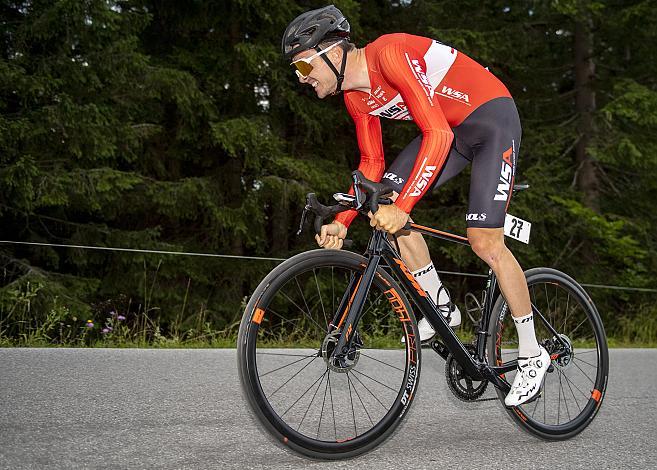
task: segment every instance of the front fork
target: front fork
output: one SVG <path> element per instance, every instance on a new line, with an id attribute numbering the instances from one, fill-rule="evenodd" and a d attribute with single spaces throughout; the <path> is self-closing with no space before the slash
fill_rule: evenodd
<path id="1" fill-rule="evenodd" d="M 380 249 L 385 233 L 377 230 L 371 239 L 367 251 L 370 256 L 364 272 L 360 275 L 355 275 L 351 278 L 349 286 L 344 295 L 329 327 L 329 333 L 337 329 L 345 334 L 340 334 L 339 339 L 331 356 L 332 358 L 344 358 L 352 348 L 356 329 L 363 312 L 363 306 L 375 275 L 380 263 L 381 257 Z"/>

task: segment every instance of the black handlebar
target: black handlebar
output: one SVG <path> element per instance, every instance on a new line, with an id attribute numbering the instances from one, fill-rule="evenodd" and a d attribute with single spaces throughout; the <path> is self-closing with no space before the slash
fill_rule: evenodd
<path id="1" fill-rule="evenodd" d="M 364 200 L 366 199 L 362 197 L 362 190 L 364 190 L 369 196 L 370 211 L 375 214 L 378 210 L 378 207 L 380 203 L 379 199 L 383 196 L 393 193 L 393 189 L 385 183 L 377 183 L 367 179 L 359 170 L 355 170 L 352 174 L 352 178 L 357 201 Z M 361 193 L 359 198 L 359 192 Z"/>
<path id="2" fill-rule="evenodd" d="M 350 209 L 349 207 L 340 205 L 326 206 L 320 203 L 314 193 L 310 193 L 306 195 L 307 208 L 315 214 L 314 223 L 314 229 L 317 234 L 321 233 L 321 228 L 323 224 L 323 221 L 339 213 Z"/>
<path id="3" fill-rule="evenodd" d="M 321 204 L 314 193 L 308 193 L 306 196 L 306 202 L 297 235 L 301 233 L 306 219 L 307 213 L 312 212 L 315 216 L 313 222 L 313 226 L 316 233 L 320 233 L 324 220 L 334 216 L 341 212 L 354 209 L 366 213 L 368 209 L 373 213 L 377 212 L 380 204 L 391 204 L 392 202 L 387 196 L 394 190 L 384 183 L 377 183 L 367 179 L 360 171 L 356 170 L 352 174 L 353 185 L 355 194 L 355 199 L 352 204 L 339 204 L 328 206 Z"/>

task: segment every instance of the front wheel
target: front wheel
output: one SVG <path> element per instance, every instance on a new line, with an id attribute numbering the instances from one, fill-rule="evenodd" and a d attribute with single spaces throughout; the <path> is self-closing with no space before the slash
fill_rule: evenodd
<path id="1" fill-rule="evenodd" d="M 416 322 L 408 300 L 393 278 L 383 268 L 377 271 L 368 293 L 356 331 L 345 333 L 354 335 L 353 347 L 339 362 L 331 355 L 341 333 L 338 319 L 350 304 L 367 262 L 364 257 L 349 252 L 330 250 L 315 250 L 297 255 L 278 266 L 258 286 L 245 310 L 239 332 L 237 350 L 239 375 L 245 397 L 262 426 L 276 442 L 304 455 L 315 458 L 332 459 L 351 457 L 370 450 L 390 436 L 403 419 L 415 395 L 420 371 L 420 349 Z"/>
<path id="2" fill-rule="evenodd" d="M 534 322 L 537 341 L 550 353 L 551 363 L 545 378 L 543 386 L 536 398 L 517 407 L 505 408 L 512 420 L 531 433 L 547 440 L 563 440 L 574 436 L 586 428 L 597 414 L 604 397 L 607 383 L 609 363 L 607 342 L 602 322 L 594 304 L 582 287 L 574 280 L 562 272 L 548 268 L 534 268 L 525 272 L 534 313 Z M 493 308 L 489 331 L 491 339 L 487 353 L 491 365 L 502 365 L 517 358 L 518 352 L 518 336 L 506 301 L 501 294 Z M 513 371 L 502 376 L 511 384 L 516 372 Z M 504 405 L 505 394 L 497 389 L 498 396 Z"/>

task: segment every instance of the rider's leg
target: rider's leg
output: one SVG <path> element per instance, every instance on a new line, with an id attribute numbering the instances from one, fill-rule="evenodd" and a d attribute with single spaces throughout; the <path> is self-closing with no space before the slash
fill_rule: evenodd
<path id="1" fill-rule="evenodd" d="M 440 310 L 446 318 L 451 313 L 450 326 L 460 325 L 460 312 L 456 306 L 451 303 L 448 292 L 442 285 L 431 259 L 427 245 L 422 235 L 415 232 L 398 232 L 396 236 L 399 246 L 401 257 L 421 287 L 428 292 L 434 302 L 439 306 L 446 306 Z M 421 146 L 422 136 L 418 136 L 405 147 L 385 173 L 382 181 L 386 181 L 390 187 L 395 189 L 394 200 L 407 182 Z M 455 145 L 453 145 L 445 163 L 433 187 L 441 186 L 458 174 L 469 164 L 469 160 L 458 152 Z M 430 339 L 435 332 L 427 320 L 423 318 L 418 323 L 422 340 Z"/>
<path id="2" fill-rule="evenodd" d="M 484 228 L 468 227 L 467 233 L 472 249 L 482 260 L 486 262 L 496 275 L 501 290 L 509 306 L 518 330 L 519 342 L 519 357 L 529 357 L 539 354 L 539 349 L 534 330 L 532 318 L 532 312 L 526 279 L 522 269 L 514 256 L 504 243 L 503 228 Z"/>
<path id="3" fill-rule="evenodd" d="M 396 233 L 396 237 L 402 259 L 421 287 L 429 294 L 436 305 L 441 307 L 441 312 L 446 317 L 451 315 L 450 326 L 458 326 L 461 321 L 461 316 L 457 306 L 452 304 L 448 291 L 444 288 L 431 259 L 427 244 L 423 236 L 419 232 L 405 231 Z M 424 318 L 419 324 L 422 341 L 433 336 L 434 330 Z M 392 199 L 396 200 L 398 193 L 394 192 Z"/>

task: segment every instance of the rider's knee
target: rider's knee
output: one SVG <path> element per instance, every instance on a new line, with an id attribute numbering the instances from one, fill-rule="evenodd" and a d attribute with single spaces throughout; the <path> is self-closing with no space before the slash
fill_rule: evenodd
<path id="1" fill-rule="evenodd" d="M 486 235 L 479 233 L 469 233 L 468 238 L 472 249 L 476 255 L 490 266 L 494 266 L 499 260 L 502 254 L 506 248 L 503 239 L 496 235 L 497 234 Z"/>

